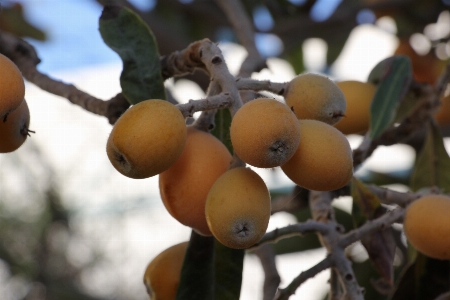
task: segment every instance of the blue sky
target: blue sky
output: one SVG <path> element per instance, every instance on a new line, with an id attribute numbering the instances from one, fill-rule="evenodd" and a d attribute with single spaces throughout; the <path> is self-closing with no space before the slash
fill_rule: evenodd
<path id="1" fill-rule="evenodd" d="M 102 41 L 98 28 L 98 20 L 101 14 L 102 7 L 93 0 L 19 0 L 24 6 L 24 11 L 30 22 L 45 31 L 48 36 L 48 41 L 41 42 L 30 39 L 27 40 L 35 46 L 38 53 L 42 61 L 38 68 L 44 72 L 48 72 L 76 67 L 85 65 L 100 64 L 120 61 L 118 55 L 108 48 Z"/>
<path id="2" fill-rule="evenodd" d="M 98 21 L 103 7 L 93 0 L 13 0 L 24 4 L 24 12 L 31 23 L 42 29 L 47 33 L 49 40 L 45 42 L 41 42 L 30 39 L 27 40 L 35 46 L 42 61 L 38 68 L 44 72 L 48 72 L 87 65 L 120 62 L 119 57 L 103 43 L 98 28 Z M 281 42 L 271 35 L 267 34 L 257 34 L 256 40 L 263 55 L 271 56 L 277 54 L 281 49 Z M 327 13 L 332 12 L 341 0 L 319 0 L 312 12 L 312 17 L 322 20 L 328 17 Z M 255 15 L 255 26 L 261 30 L 268 30 L 271 26 L 267 28 L 259 28 L 261 23 L 272 25 L 270 14 L 262 5 Z M 138 8 L 144 10 L 151 9 L 155 4 L 155 0 L 128 0 Z M 290 0 L 294 3 L 299 4 L 303 1 Z M 8 4 L 8 0 L 0 0 L 0 1 Z M 268 48 L 262 45 L 273 45 Z M 191 2 L 184 0 L 180 2 Z"/>

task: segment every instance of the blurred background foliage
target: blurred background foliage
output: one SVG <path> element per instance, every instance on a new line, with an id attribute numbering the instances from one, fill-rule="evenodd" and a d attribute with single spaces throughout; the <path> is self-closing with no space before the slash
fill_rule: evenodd
<path id="1" fill-rule="evenodd" d="M 3 299 L 25 299 L 29 300 L 46 299 L 100 299 L 87 291 L 80 278 L 85 270 L 106 263 L 100 248 L 93 243 L 83 245 L 84 251 L 90 253 L 82 261 L 73 253 L 75 244 L 80 240 L 72 226 L 74 216 L 64 205 L 57 177 L 47 159 L 31 141 L 27 141 L 26 151 L 8 155 L 8 159 L 0 158 L 0 266 L 0 294 Z M 358 26 L 382 20 L 386 23 L 395 24 L 399 45 L 394 54 L 402 54 L 410 58 L 415 81 L 421 83 L 434 84 L 448 62 L 450 55 L 450 0 L 291 0 L 242 0 L 247 12 L 253 20 L 256 41 L 260 52 L 267 57 L 275 56 L 287 60 L 298 74 L 305 71 L 303 48 L 304 42 L 310 38 L 320 38 L 327 44 L 326 65 L 321 72 L 327 73 L 342 51 L 351 32 Z M 161 56 L 182 49 L 192 42 L 206 37 L 214 41 L 238 42 L 224 14 L 213 0 L 169 0 L 149 1 L 145 8 L 139 8 L 134 1 L 118 0 L 90 0 L 100 5 L 117 4 L 131 8 L 149 25 L 155 35 Z M 392 299 L 434 299 L 437 291 L 449 290 L 449 270 L 448 261 L 440 264 L 433 260 L 421 257 L 405 246 L 401 236 L 401 230 L 392 229 L 391 236 L 397 248 L 393 261 L 398 287 L 394 294 L 380 278 L 376 268 L 358 246 L 349 248 L 349 255 L 355 262 L 354 267 L 359 283 L 366 288 L 366 299 Z M 46 41 L 46 33 L 39 28 L 39 24 L 31 24 L 24 13 L 27 7 L 13 1 L 4 1 L 1 6 L 0 17 L 0 30 L 28 39 Z M 304 190 L 281 189 L 272 191 L 273 200 L 290 195 L 293 199 L 289 211 L 300 223 L 310 218 L 307 199 L 308 193 Z M 320 244 L 315 234 L 283 240 L 272 246 L 278 255 L 319 248 Z M 401 170 L 391 173 L 370 171 L 360 178 L 364 182 L 380 185 L 399 184 L 409 186 L 412 170 Z M 336 218 L 346 231 L 355 227 L 355 221 L 350 213 L 336 208 Z M 210 80 L 202 72 L 184 77 L 197 83 L 205 91 Z M 124 291 L 113 299 L 135 299 L 133 290 Z M 448 134 L 448 126 L 443 120 L 440 124 L 444 135 Z M 412 296 L 412 285 L 423 282 L 415 288 L 416 294 Z"/>

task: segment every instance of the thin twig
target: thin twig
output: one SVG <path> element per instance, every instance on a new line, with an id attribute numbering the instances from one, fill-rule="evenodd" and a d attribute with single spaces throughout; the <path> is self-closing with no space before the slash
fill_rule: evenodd
<path id="1" fill-rule="evenodd" d="M 285 93 L 288 83 L 288 82 L 281 83 L 273 82 L 272 82 L 268 80 L 258 80 L 247 78 L 237 78 L 236 81 L 237 88 L 240 90 L 264 91 L 267 91 L 281 96 Z"/>
<path id="2" fill-rule="evenodd" d="M 235 32 L 239 42 L 244 46 L 247 51 L 247 55 L 240 68 L 238 76 L 241 77 L 251 77 L 252 72 L 259 71 L 266 66 L 265 59 L 260 54 L 256 46 L 252 22 L 245 10 L 245 9 L 240 0 L 216 0 L 217 3 L 226 15 Z"/>
<path id="3" fill-rule="evenodd" d="M 314 220 L 309 220 L 303 223 L 298 223 L 286 226 L 282 228 L 278 228 L 270 232 L 266 233 L 260 241 L 251 248 L 253 248 L 268 243 L 275 243 L 282 239 L 288 238 L 294 236 L 301 236 L 308 233 L 317 233 L 326 234 L 329 230 L 329 226 L 321 222 L 313 221 Z"/>
<path id="4" fill-rule="evenodd" d="M 327 257 L 317 264 L 309 269 L 300 273 L 286 288 L 280 289 L 274 299 L 275 300 L 288 300 L 291 295 L 295 294 L 295 293 L 299 286 L 309 279 L 315 277 L 316 275 L 329 268 L 333 265 L 333 261 L 331 257 L 327 255 Z"/>
<path id="5" fill-rule="evenodd" d="M 393 223 L 400 222 L 404 216 L 405 210 L 404 208 L 398 208 L 386 213 L 382 216 L 376 219 L 367 222 L 359 228 L 353 230 L 346 234 L 341 237 L 339 242 L 339 246 L 344 248 L 357 241 L 361 239 L 362 237 L 367 235 L 376 231 L 385 229 L 391 226 Z"/>

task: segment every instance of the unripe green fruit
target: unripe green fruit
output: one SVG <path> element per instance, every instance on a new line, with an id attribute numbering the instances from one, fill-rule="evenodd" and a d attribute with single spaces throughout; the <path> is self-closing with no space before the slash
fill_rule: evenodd
<path id="1" fill-rule="evenodd" d="M 290 81 L 284 95 L 285 99 L 287 105 L 292 108 L 298 119 L 315 119 L 332 125 L 338 122 L 346 113 L 346 103 L 344 95 L 337 85 L 333 81 L 326 77 L 321 75 L 310 73 L 306 73 L 297 76 Z"/>
<path id="2" fill-rule="evenodd" d="M 23 78 L 21 73 L 17 66 L 7 57 L 2 54 L 0 54 L 0 119 L 4 119 L 5 115 L 11 112 L 15 109 L 19 107 L 23 100 L 25 95 L 25 86 Z"/>
<path id="3" fill-rule="evenodd" d="M 332 126 L 316 120 L 299 120 L 300 124 L 302 140 L 294 156 L 285 164 L 281 167 L 284 173 L 295 183 L 300 186 L 311 190 L 322 191 L 329 191 L 338 189 L 344 187 L 351 179 L 353 175 L 353 163 L 352 150 L 346 137 L 338 130 Z"/>
<path id="4" fill-rule="evenodd" d="M 12 152 L 18 149 L 25 141 L 30 132 L 29 128 L 30 118 L 30 112 L 27 103 L 24 99 L 19 107 L 14 110 L 8 114 L 5 118 L 0 119 L 0 153 L 5 153 Z"/>
<path id="5" fill-rule="evenodd" d="M 107 155 L 113 165 L 119 172 L 128 177 L 138 179 L 147 178 L 158 174 L 168 169 L 180 156 L 183 150 L 186 140 L 186 127 L 184 118 L 178 108 L 166 101 L 162 100 L 145 100 L 129 108 L 117 121 L 109 136 L 107 144 Z"/>
<path id="6" fill-rule="evenodd" d="M 231 140 L 235 153 L 245 162 L 253 166 L 263 168 L 270 168 L 279 166 L 283 164 L 291 158 L 298 146 L 300 141 L 300 130 L 298 122 L 295 116 L 289 108 L 284 104 L 273 99 L 265 98 L 260 98 L 248 102 L 239 109 L 233 118 L 230 129 L 230 134 Z"/>
<path id="7" fill-rule="evenodd" d="M 224 245 L 231 248 L 241 249 L 250 247 L 260 240 L 267 230 L 271 212 L 270 194 L 265 184 L 259 175 L 250 169 L 241 167 L 229 170 L 218 179 L 209 191 L 206 203 L 206 216 L 209 227 L 216 239 Z"/>

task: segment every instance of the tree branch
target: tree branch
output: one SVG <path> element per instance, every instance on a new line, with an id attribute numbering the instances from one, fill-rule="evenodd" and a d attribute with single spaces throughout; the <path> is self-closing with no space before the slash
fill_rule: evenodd
<path id="1" fill-rule="evenodd" d="M 300 236 L 309 233 L 316 233 L 327 234 L 329 230 L 329 226 L 320 222 L 309 220 L 303 223 L 292 224 L 282 228 L 278 228 L 270 232 L 266 233 L 260 241 L 251 248 L 259 247 L 264 244 L 269 243 L 275 243 L 282 239 L 288 238 L 294 236 Z"/>
<path id="2" fill-rule="evenodd" d="M 90 95 L 78 89 L 73 85 L 62 82 L 52 78 L 38 71 L 36 67 L 40 61 L 33 46 L 22 39 L 7 33 L 0 32 L 0 52 L 7 56 L 17 65 L 25 79 L 48 92 L 68 99 L 71 103 L 75 104 L 92 113 L 107 117 L 112 125 L 117 119 L 130 105 L 122 95 L 118 94 L 106 102 Z"/>
<path id="3" fill-rule="evenodd" d="M 263 289 L 263 300 L 273 300 L 276 293 L 279 285 L 281 281 L 280 276 L 277 269 L 275 261 L 275 253 L 272 247 L 266 244 L 253 250 L 253 251 L 259 258 L 264 271 L 265 276 L 264 280 Z"/>
<path id="4" fill-rule="evenodd" d="M 317 264 L 311 268 L 307 270 L 300 273 L 287 287 L 283 289 L 279 289 L 279 290 L 274 300 L 288 300 L 291 295 L 295 294 L 295 293 L 299 286 L 309 279 L 314 277 L 321 272 L 329 268 L 333 265 L 333 261 L 331 257 L 327 255 L 327 257 Z"/>

